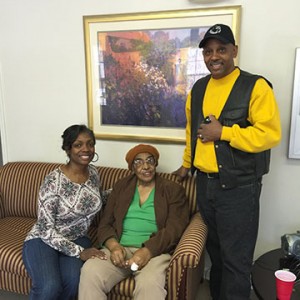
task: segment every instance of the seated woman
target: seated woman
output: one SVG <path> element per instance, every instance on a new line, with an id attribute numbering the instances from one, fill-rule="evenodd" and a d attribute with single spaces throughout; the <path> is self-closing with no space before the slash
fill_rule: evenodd
<path id="1" fill-rule="evenodd" d="M 79 288 L 79 300 L 102 299 L 107 299 L 106 294 L 118 283 L 133 274 L 135 279 L 134 299 L 146 300 L 163 300 L 166 296 L 165 284 L 166 270 L 168 268 L 171 256 L 189 220 L 188 206 L 184 189 L 176 183 L 163 178 L 156 174 L 159 156 L 157 149 L 150 145 L 140 144 L 130 150 L 126 156 L 128 167 L 134 174 L 117 181 L 109 198 L 99 225 L 98 236 L 100 242 L 104 247 L 105 257 L 96 257 L 88 260 L 82 267 Z"/>
<path id="2" fill-rule="evenodd" d="M 95 137 L 93 132 L 84 125 L 72 125 L 64 131 L 62 148 L 66 153 L 69 159 L 68 163 L 56 169 L 46 176 L 39 193 L 38 206 L 38 219 L 24 242 L 23 251 L 23 260 L 28 273 L 32 280 L 32 287 L 30 293 L 30 300 L 60 300 L 76 299 L 78 288 L 80 273 L 83 262 L 92 256 L 102 256 L 102 251 L 92 247 L 90 239 L 86 236 L 90 223 L 97 212 L 101 209 L 102 203 L 100 192 L 100 181 L 96 167 L 89 165 L 95 154 Z"/>

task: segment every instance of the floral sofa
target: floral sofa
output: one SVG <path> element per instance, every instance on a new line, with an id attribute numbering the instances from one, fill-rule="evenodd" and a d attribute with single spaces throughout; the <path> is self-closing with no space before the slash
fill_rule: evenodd
<path id="1" fill-rule="evenodd" d="M 12 162 L 0 167 L 0 289 L 23 294 L 29 294 L 31 283 L 22 261 L 22 247 L 25 237 L 35 221 L 37 216 L 37 200 L 39 188 L 46 174 L 60 165 L 56 163 L 30 162 Z M 167 273 L 166 286 L 169 300 L 178 300 L 194 299 L 203 276 L 204 264 L 204 247 L 207 233 L 207 229 L 196 208 L 195 191 L 195 179 L 191 177 L 183 182 L 189 202 L 191 220 L 178 245 L 172 257 Z M 130 171 L 126 169 L 106 167 L 98 167 L 102 184 L 104 190 L 111 188 L 118 179 L 128 175 Z M 131 299 L 134 286 L 134 278 L 128 278 L 115 286 L 108 296 L 108 299 L 115 299 L 124 300 Z M 99 215 L 93 222 L 89 232 L 96 245 L 96 234 Z M 176 180 L 174 175 L 167 173 L 159 173 L 164 177 Z"/>

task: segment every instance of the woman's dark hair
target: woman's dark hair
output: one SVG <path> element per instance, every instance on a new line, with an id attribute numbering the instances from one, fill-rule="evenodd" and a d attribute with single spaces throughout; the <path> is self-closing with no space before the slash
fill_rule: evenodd
<path id="1" fill-rule="evenodd" d="M 96 143 L 95 138 L 95 136 L 92 130 L 91 130 L 85 125 L 73 125 L 69 127 L 64 131 L 62 136 L 61 136 L 63 140 L 62 149 L 66 151 L 71 149 L 73 144 L 79 135 L 79 134 L 83 133 L 87 133 L 93 140 L 94 144 Z"/>

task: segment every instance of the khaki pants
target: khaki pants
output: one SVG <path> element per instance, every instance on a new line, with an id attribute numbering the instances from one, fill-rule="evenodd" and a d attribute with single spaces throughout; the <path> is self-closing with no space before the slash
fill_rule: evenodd
<path id="1" fill-rule="evenodd" d="M 166 296 L 165 284 L 166 270 L 168 268 L 171 256 L 168 254 L 164 254 L 152 258 L 144 268 L 134 273 L 129 269 L 118 268 L 111 263 L 109 250 L 103 249 L 107 256 L 107 260 L 102 260 L 98 258 L 90 259 L 86 261 L 81 270 L 79 289 L 79 300 L 103 300 L 107 299 L 106 293 L 107 295 L 113 287 L 119 282 L 133 274 L 135 278 L 135 288 L 133 294 L 135 300 L 164 300 Z M 131 258 L 133 254 L 138 248 L 126 247 L 127 259 Z"/>

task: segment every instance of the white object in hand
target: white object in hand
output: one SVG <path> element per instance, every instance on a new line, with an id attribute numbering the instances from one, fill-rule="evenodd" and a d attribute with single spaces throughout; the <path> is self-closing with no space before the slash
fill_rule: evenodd
<path id="1" fill-rule="evenodd" d="M 131 270 L 133 271 L 137 271 L 139 267 L 134 261 L 131 265 Z"/>

